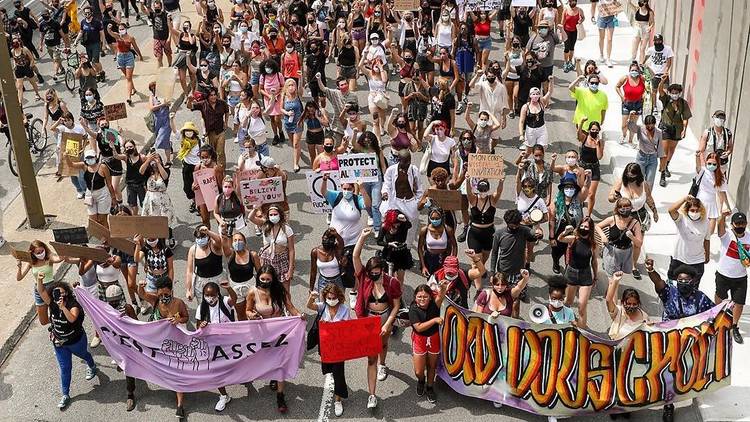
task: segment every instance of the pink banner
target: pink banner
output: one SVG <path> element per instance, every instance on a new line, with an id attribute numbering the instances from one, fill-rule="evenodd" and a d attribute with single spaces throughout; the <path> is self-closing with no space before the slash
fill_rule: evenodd
<path id="1" fill-rule="evenodd" d="M 305 348 L 305 322 L 297 317 L 285 317 L 262 320 L 209 324 L 204 328 L 191 333 L 166 321 L 144 322 L 121 316 L 119 312 L 107 304 L 95 298 L 84 289 L 77 287 L 75 291 L 76 297 L 100 334 L 104 346 L 126 375 L 153 383 L 170 390 L 181 392 L 211 391 L 223 386 L 239 384 L 256 380 L 285 380 L 294 378 L 297 374 Z"/>

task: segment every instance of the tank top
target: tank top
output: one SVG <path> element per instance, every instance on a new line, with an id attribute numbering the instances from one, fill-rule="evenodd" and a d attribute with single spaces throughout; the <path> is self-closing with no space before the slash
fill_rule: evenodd
<path id="1" fill-rule="evenodd" d="M 440 24 L 438 28 L 437 37 L 437 43 L 439 47 L 445 47 L 450 48 L 452 44 L 452 28 L 450 25 L 446 25 Z"/>
<path id="2" fill-rule="evenodd" d="M 633 212 L 638 211 L 644 207 L 647 201 L 647 197 L 644 186 L 643 190 L 640 195 L 635 197 L 631 197 L 629 190 L 623 187 L 621 191 L 622 197 L 630 200 L 631 202 Z"/>
<path id="3" fill-rule="evenodd" d="M 281 313 L 281 311 L 272 300 L 270 305 L 259 302 L 259 296 L 256 290 L 255 299 L 255 308 L 256 312 L 262 316 L 263 318 L 267 318 L 272 317 Z"/>
<path id="4" fill-rule="evenodd" d="M 471 207 L 470 214 L 470 219 L 472 223 L 481 224 L 493 224 L 496 210 L 495 206 L 490 204 L 490 198 L 484 205 L 482 211 L 478 207 L 478 200 L 475 205 Z"/>
<path id="5" fill-rule="evenodd" d="M 236 253 L 233 253 L 227 263 L 227 267 L 231 280 L 237 283 L 243 283 L 249 281 L 253 277 L 253 273 L 255 268 L 253 262 L 252 257 L 248 255 L 248 262 L 245 264 L 241 264 L 237 263 L 236 258 Z"/>
<path id="6" fill-rule="evenodd" d="M 569 266 L 578 270 L 586 270 L 590 268 L 592 256 L 592 246 L 586 239 L 576 239 L 569 248 L 571 249 Z"/>
<path id="7" fill-rule="evenodd" d="M 339 170 L 339 164 L 337 156 L 335 156 L 328 160 L 321 160 L 319 163 L 319 170 L 322 171 L 326 171 Z"/>
<path id="8" fill-rule="evenodd" d="M 507 79 L 518 80 L 520 77 L 516 72 L 517 67 L 522 65 L 524 60 L 523 56 L 520 52 L 517 54 L 511 51 L 508 57 L 509 57 L 510 66 L 509 71 L 507 75 Z"/>
<path id="9" fill-rule="evenodd" d="M 23 68 L 28 67 L 30 66 L 30 62 L 28 58 L 24 53 L 22 49 L 20 54 L 13 53 L 13 58 L 15 62 L 17 67 L 21 67 Z"/>
<path id="10" fill-rule="evenodd" d="M 490 32 L 491 22 L 488 20 L 484 22 L 477 21 L 474 25 L 474 32 L 476 36 L 482 36 L 482 37 L 491 35 L 490 34 Z"/>
<path id="11" fill-rule="evenodd" d="M 234 219 L 239 217 L 243 214 L 243 210 L 242 205 L 239 199 L 236 195 L 232 195 L 228 198 L 222 194 L 218 196 L 218 212 L 223 218 L 230 219 Z"/>
<path id="12" fill-rule="evenodd" d="M 116 47 L 118 53 L 130 53 L 132 48 L 132 43 L 129 41 L 125 41 L 121 39 L 117 40 Z"/>
<path id="13" fill-rule="evenodd" d="M 540 109 L 536 114 L 531 111 L 531 104 L 529 101 L 527 108 L 527 112 L 525 122 L 525 126 L 531 128 L 538 128 L 544 126 L 545 122 L 544 117 L 544 107 L 539 103 Z"/>
<path id="14" fill-rule="evenodd" d="M 62 109 L 59 104 L 58 105 L 55 111 L 53 112 L 49 106 L 46 106 L 46 110 L 48 114 L 49 120 L 53 121 L 57 121 L 61 118 L 63 113 Z"/>
<path id="15" fill-rule="evenodd" d="M 146 180 L 145 176 L 140 174 L 140 168 L 143 163 L 143 159 L 139 156 L 138 160 L 132 164 L 130 158 L 126 159 L 126 184 L 129 185 L 135 186 L 144 184 L 145 180 Z"/>
<path id="16" fill-rule="evenodd" d="M 121 273 L 119 269 L 111 265 L 104 267 L 100 265 L 96 265 L 96 273 L 98 281 L 102 283 L 113 283 L 118 281 L 120 273 Z"/>
<path id="17" fill-rule="evenodd" d="M 647 10 L 646 14 L 645 15 L 640 13 L 640 8 L 638 8 L 635 13 L 635 21 L 639 22 L 643 22 L 647 23 L 649 20 L 650 14 L 651 12 Z"/>
<path id="18" fill-rule="evenodd" d="M 339 50 L 338 61 L 339 66 L 346 66 L 348 67 L 357 65 L 356 64 L 355 48 L 353 45 L 349 47 L 343 47 Z"/>
<path id="19" fill-rule="evenodd" d="M 194 258 L 195 266 L 195 273 L 202 278 L 209 278 L 218 276 L 223 272 L 221 256 L 216 254 L 212 251 L 209 251 L 209 254 L 203 258 Z"/>
<path id="20" fill-rule="evenodd" d="M 454 70 L 452 65 L 449 65 L 448 71 L 443 69 L 443 64 L 439 64 L 439 75 L 442 77 L 450 78 L 458 76 L 454 74 Z"/>
<path id="21" fill-rule="evenodd" d="M 589 147 L 582 143 L 579 151 L 581 160 L 582 163 L 586 163 L 591 164 L 598 163 L 597 150 L 596 148 Z"/>
<path id="22" fill-rule="evenodd" d="M 335 256 L 332 260 L 328 261 L 322 261 L 319 259 L 317 259 L 317 268 L 320 275 L 327 278 L 332 278 L 336 277 L 340 275 L 340 269 L 339 262 Z"/>
<path id="23" fill-rule="evenodd" d="M 105 178 L 98 173 L 98 171 L 90 172 L 87 169 L 84 173 L 84 178 L 86 185 L 89 190 L 94 191 L 105 187 Z"/>
<path id="24" fill-rule="evenodd" d="M 300 67 L 299 58 L 296 54 L 285 53 L 282 59 L 282 63 L 283 73 L 285 78 L 301 78 L 301 71 Z"/>
<path id="25" fill-rule="evenodd" d="M 642 101 L 645 90 L 645 84 L 643 78 L 639 77 L 638 82 L 635 86 L 631 85 L 630 79 L 626 78 L 624 85 L 623 83 L 624 101 L 627 102 L 637 102 Z"/>
<path id="26" fill-rule="evenodd" d="M 482 313 L 490 314 L 494 311 L 490 307 L 490 295 L 496 295 L 493 289 L 489 288 L 482 291 L 477 299 L 477 304 L 482 303 Z M 500 294 L 499 298 L 502 298 L 505 302 L 505 308 L 497 311 L 500 315 L 505 316 L 511 316 L 512 312 L 513 304 L 514 300 L 512 296 L 511 291 L 508 287 Z"/>
<path id="27" fill-rule="evenodd" d="M 365 21 L 364 16 L 360 13 L 352 22 L 352 28 L 355 29 L 360 29 L 364 27 L 365 25 Z"/>
<path id="28" fill-rule="evenodd" d="M 440 237 L 436 239 L 431 233 L 428 228 L 426 235 L 426 245 L 427 249 L 431 250 L 446 249 L 448 246 L 448 241 L 447 232 L 445 228 L 444 228 L 442 233 Z"/>
<path id="29" fill-rule="evenodd" d="M 564 30 L 568 32 L 572 32 L 576 30 L 579 19 L 579 16 L 576 12 L 576 14 L 569 15 L 571 14 L 565 14 L 564 23 L 563 22 Z"/>
<path id="30" fill-rule="evenodd" d="M 413 64 L 408 64 L 407 62 L 399 71 L 399 75 L 401 79 L 412 78 L 415 72 Z"/>
<path id="31" fill-rule="evenodd" d="M 369 89 L 371 94 L 377 92 L 385 92 L 386 88 L 386 83 L 381 80 L 377 80 L 373 78 L 369 78 L 368 83 Z"/>
<path id="32" fill-rule="evenodd" d="M 399 151 L 405 148 L 409 148 L 411 144 L 408 133 L 398 131 L 397 135 L 391 139 L 391 148 Z"/>
<path id="33" fill-rule="evenodd" d="M 39 266 L 31 266 L 31 273 L 35 280 L 37 279 L 39 274 L 44 274 L 44 278 L 43 283 L 49 283 L 54 281 L 53 274 L 53 268 L 51 264 Z"/>
<path id="34" fill-rule="evenodd" d="M 629 249 L 632 245 L 632 241 L 625 234 L 632 226 L 632 220 L 625 229 L 621 229 L 614 223 L 609 226 L 609 230 L 608 239 L 611 244 L 616 247 L 620 249 Z"/>

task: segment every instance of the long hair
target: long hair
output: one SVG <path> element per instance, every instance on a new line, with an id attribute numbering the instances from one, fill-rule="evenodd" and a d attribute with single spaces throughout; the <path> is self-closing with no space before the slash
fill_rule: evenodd
<path id="1" fill-rule="evenodd" d="M 221 292 L 221 290 L 218 284 L 214 282 L 207 282 L 202 288 L 203 297 L 199 307 L 201 316 L 200 321 L 215 322 L 219 321 L 211 321 L 211 313 L 209 309 L 210 307 L 205 298 L 205 293 L 208 288 L 211 287 L 217 292 L 218 300 L 218 305 L 222 314 L 223 313 L 230 321 L 235 321 L 235 312 L 234 308 L 228 309 L 225 304 Z"/>
<path id="2" fill-rule="evenodd" d="M 706 160 L 713 159 L 717 162 L 717 167 L 714 173 L 714 177 L 715 181 L 714 186 L 719 188 L 724 182 L 724 175 L 721 169 L 720 162 L 720 157 L 716 152 L 712 152 L 707 155 Z"/>
<path id="3" fill-rule="evenodd" d="M 621 303 L 623 303 L 624 304 L 627 299 L 631 297 L 635 298 L 638 302 L 640 308 L 641 302 L 640 296 L 638 292 L 638 291 L 632 288 L 627 288 L 623 290 L 621 297 Z"/>
<path id="4" fill-rule="evenodd" d="M 279 226 L 279 230 L 283 230 L 286 224 L 286 219 L 284 211 L 280 207 L 276 205 L 271 205 L 266 212 L 266 220 L 263 226 L 263 232 L 268 235 L 272 233 L 274 225 L 270 220 L 269 215 L 270 210 L 274 209 L 278 211 L 280 218 L 278 225 Z"/>
<path id="5" fill-rule="evenodd" d="M 621 178 L 623 187 L 625 187 L 630 183 L 634 182 L 638 187 L 642 186 L 645 179 L 640 165 L 635 162 L 631 162 L 626 165 L 623 171 Z"/>
<path id="6" fill-rule="evenodd" d="M 283 310 L 286 302 L 286 290 L 280 280 L 275 268 L 269 264 L 265 264 L 260 267 L 256 274 L 256 286 L 258 285 L 261 274 L 270 274 L 272 278 L 271 284 L 269 288 L 272 304 L 276 306 L 279 310 Z"/>
<path id="7" fill-rule="evenodd" d="M 585 216 L 581 221 L 575 229 L 575 233 L 577 238 L 584 239 L 589 242 L 589 244 L 593 246 L 595 241 L 595 230 L 594 223 L 590 216 Z M 584 237 L 580 235 L 579 231 L 579 227 L 588 221 L 589 231 L 588 236 Z"/>
<path id="8" fill-rule="evenodd" d="M 49 260 L 51 252 L 48 246 L 43 242 L 39 240 L 35 240 L 31 242 L 28 250 L 31 254 L 32 265 L 40 261 L 34 255 L 33 251 L 38 248 L 43 248 L 45 251 L 45 260 Z"/>

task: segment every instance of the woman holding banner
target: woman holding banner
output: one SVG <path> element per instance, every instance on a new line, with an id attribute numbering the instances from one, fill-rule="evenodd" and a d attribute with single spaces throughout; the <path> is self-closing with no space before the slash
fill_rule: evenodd
<path id="1" fill-rule="evenodd" d="M 434 385 L 439 354 L 441 346 L 439 329 L 444 320 L 440 315 L 440 309 L 449 284 L 449 280 L 444 280 L 439 283 L 439 288 L 436 297 L 428 284 L 420 284 L 415 290 L 415 298 L 409 309 L 409 319 L 413 330 L 411 335 L 413 366 L 418 381 L 416 391 L 417 395 L 421 397 L 426 393 L 427 399 L 430 403 L 436 403 L 436 395 L 434 389 Z"/>
<path id="2" fill-rule="evenodd" d="M 307 308 L 317 312 L 321 322 L 336 322 L 350 320 L 350 309 L 345 305 L 344 292 L 337 284 L 327 284 L 320 294 L 316 290 L 311 290 L 307 304 Z M 337 362 L 335 363 L 321 363 L 321 367 L 323 374 L 332 374 L 334 385 L 334 412 L 335 416 L 340 417 L 343 413 L 343 408 L 342 399 L 348 398 L 348 387 L 346 383 L 345 372 L 345 362 Z M 321 302 L 316 301 L 320 297 L 325 301 Z"/>
<path id="3" fill-rule="evenodd" d="M 301 317 L 304 321 L 305 315 L 300 313 L 291 302 L 288 286 L 285 286 L 273 266 L 264 264 L 258 271 L 256 278 L 256 287 L 249 291 L 246 300 L 246 315 L 248 320 L 265 320 L 280 317 L 287 315 Z M 280 413 L 286 413 L 288 409 L 284 394 L 285 382 L 272 380 L 270 384 L 271 389 L 277 391 L 277 408 Z"/>
<path id="4" fill-rule="evenodd" d="M 203 288 L 207 283 L 212 282 L 219 284 L 225 280 L 223 273 L 223 253 L 222 236 L 211 231 L 205 225 L 201 225 L 194 230 L 195 244 L 189 248 L 188 253 L 186 267 L 186 297 L 188 301 L 192 301 L 194 294 L 199 304 L 203 298 Z"/>
<path id="5" fill-rule="evenodd" d="M 382 349 L 378 356 L 369 356 L 367 365 L 368 390 L 370 394 L 367 405 L 367 409 L 374 409 L 377 405 L 377 398 L 375 392 L 377 381 L 384 381 L 388 375 L 387 368 L 385 364 L 388 348 L 388 341 L 392 331 L 393 325 L 400 307 L 402 291 L 401 286 L 397 279 L 391 277 L 385 273 L 386 269 L 383 261 L 377 256 L 370 258 L 364 266 L 361 260 L 361 254 L 365 240 L 372 232 L 372 228 L 365 228 L 361 232 L 353 253 L 353 259 L 354 269 L 357 280 L 357 294 L 355 311 L 358 318 L 362 318 L 370 316 L 379 316 L 381 320 L 381 333 Z"/>
<path id="6" fill-rule="evenodd" d="M 21 281 L 30 271 L 35 281 L 39 278 L 41 273 L 44 286 L 47 287 L 54 282 L 53 271 L 53 264 L 61 263 L 64 260 L 56 254 L 52 253 L 50 248 L 43 242 L 39 240 L 35 240 L 31 242 L 28 251 L 31 256 L 31 262 L 26 263 L 19 260 L 17 262 L 17 269 L 16 280 Z M 48 314 L 48 305 L 42 299 L 38 290 L 34 287 L 33 292 L 34 300 L 39 321 L 41 325 L 46 325 L 49 323 Z"/>

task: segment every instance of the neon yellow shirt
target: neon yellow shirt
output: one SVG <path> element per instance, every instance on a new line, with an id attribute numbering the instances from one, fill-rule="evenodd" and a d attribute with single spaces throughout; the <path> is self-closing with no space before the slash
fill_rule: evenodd
<path id="1" fill-rule="evenodd" d="M 602 111 L 607 110 L 608 106 L 608 98 L 606 94 L 600 90 L 594 93 L 589 88 L 576 87 L 574 92 L 570 96 L 577 100 L 577 104 L 574 115 L 574 121 L 578 126 L 585 116 L 588 119 L 583 130 L 588 130 L 590 123 L 594 121 L 601 123 Z"/>

